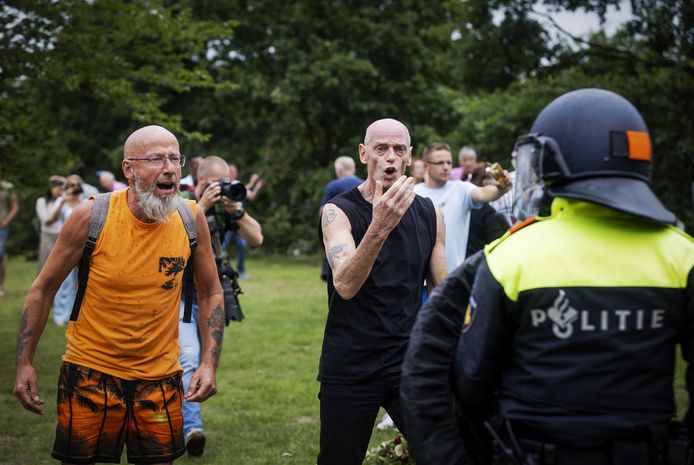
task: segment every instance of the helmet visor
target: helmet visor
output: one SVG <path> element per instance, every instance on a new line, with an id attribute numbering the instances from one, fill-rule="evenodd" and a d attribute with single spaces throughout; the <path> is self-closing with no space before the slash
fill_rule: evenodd
<path id="1" fill-rule="evenodd" d="M 536 216 L 539 212 L 541 203 L 544 193 L 544 185 L 541 172 L 542 154 L 544 146 L 535 136 L 524 136 L 519 138 L 516 144 L 516 171 L 514 185 L 514 193 L 513 214 L 516 219 L 523 220 Z"/>

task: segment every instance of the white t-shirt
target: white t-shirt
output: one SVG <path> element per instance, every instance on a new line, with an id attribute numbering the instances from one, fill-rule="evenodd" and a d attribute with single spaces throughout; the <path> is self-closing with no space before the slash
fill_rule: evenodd
<path id="1" fill-rule="evenodd" d="M 482 206 L 472 201 L 471 192 L 478 187 L 470 182 L 456 181 L 448 181 L 442 188 L 429 188 L 423 183 L 415 185 L 414 190 L 416 194 L 430 198 L 434 204 L 442 210 L 446 227 L 445 242 L 445 249 L 448 272 L 450 273 L 464 262 L 469 230 L 470 210 Z"/>

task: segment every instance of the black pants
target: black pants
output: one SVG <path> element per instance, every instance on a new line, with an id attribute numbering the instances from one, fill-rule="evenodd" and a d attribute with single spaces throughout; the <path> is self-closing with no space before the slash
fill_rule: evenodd
<path id="1" fill-rule="evenodd" d="M 377 415 L 380 407 L 384 407 L 400 431 L 406 436 L 402 416 L 399 392 L 400 384 L 400 375 L 350 385 L 321 383 L 319 396 L 321 425 L 320 432 L 320 450 L 317 460 L 317 465 L 361 465 L 364 459 Z"/>

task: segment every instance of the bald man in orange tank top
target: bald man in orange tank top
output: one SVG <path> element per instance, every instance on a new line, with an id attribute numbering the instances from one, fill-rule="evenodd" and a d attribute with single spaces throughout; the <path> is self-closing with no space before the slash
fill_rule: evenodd
<path id="1" fill-rule="evenodd" d="M 129 182 L 129 188 L 112 194 L 105 223 L 92 255 L 88 283 L 78 318 L 69 323 L 66 335 L 68 342 L 58 382 L 58 424 L 52 456 L 65 464 L 119 461 L 123 448 L 127 446 L 128 462 L 169 464 L 185 452 L 182 429 L 181 400 L 202 402 L 216 393 L 216 371 L 220 355 L 224 325 L 223 297 L 216 271 L 207 224 L 202 210 L 188 202 L 195 216 L 198 247 L 195 251 L 194 270 L 198 296 L 199 326 L 203 349 L 201 364 L 191 380 L 188 392 L 183 392 L 177 339 L 183 270 L 190 257 L 188 237 L 176 205 L 183 161 L 176 137 L 162 126 L 147 126 L 132 133 L 124 145 L 123 173 Z M 37 377 L 32 361 L 56 291 L 68 272 L 79 263 L 88 234 L 93 202 L 87 201 L 77 207 L 65 223 L 56 244 L 40 274 L 29 291 L 21 318 L 17 346 L 15 394 L 26 410 L 41 414 L 44 402 L 38 394 Z"/>

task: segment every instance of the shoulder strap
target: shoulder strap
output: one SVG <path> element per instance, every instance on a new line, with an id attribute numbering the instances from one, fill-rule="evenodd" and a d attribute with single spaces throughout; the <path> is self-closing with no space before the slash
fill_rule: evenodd
<path id="1" fill-rule="evenodd" d="M 195 250 L 197 246 L 195 217 L 190 206 L 187 202 L 179 198 L 177 205 L 177 209 L 181 218 L 188 237 L 191 251 L 190 256 L 184 270 L 183 278 L 184 288 L 184 312 L 183 323 L 190 323 L 192 315 L 192 306 L 194 287 L 194 262 Z"/>
<path id="2" fill-rule="evenodd" d="M 195 218 L 193 214 L 192 209 L 188 203 L 184 199 L 180 199 L 177 203 L 177 209 L 187 233 L 191 247 L 194 242 L 197 246 L 196 239 L 196 227 Z"/>
<path id="3" fill-rule="evenodd" d="M 89 222 L 89 233 L 83 251 L 78 270 L 78 288 L 72 311 L 70 318 L 71 321 L 76 321 L 80 310 L 88 279 L 90 259 L 98 239 L 105 223 L 108 211 L 111 192 L 107 193 L 95 195 L 93 207 Z"/>
<path id="4" fill-rule="evenodd" d="M 91 256 L 104 225 L 108 213 L 109 203 L 111 192 L 95 196 L 93 208 L 90 218 L 88 239 L 86 240 L 78 271 L 78 289 L 70 318 L 71 322 L 77 320 L 86 289 L 88 279 Z M 191 207 L 180 198 L 177 207 L 188 237 L 191 250 L 190 257 L 184 271 L 185 297 L 184 322 L 189 323 L 191 320 L 192 304 L 194 257 L 194 252 L 197 246 L 196 235 L 196 226 Z"/>

